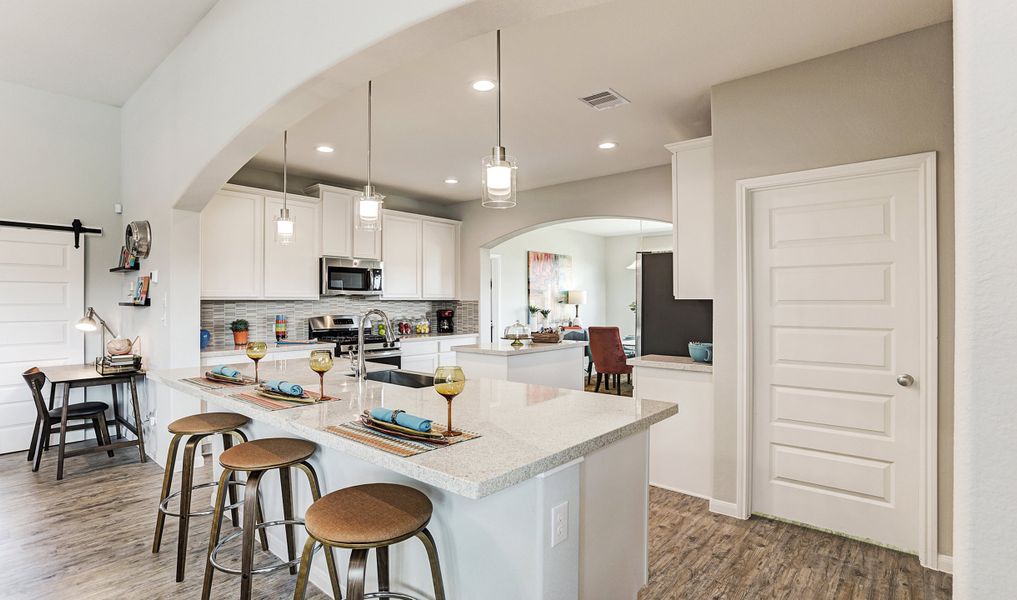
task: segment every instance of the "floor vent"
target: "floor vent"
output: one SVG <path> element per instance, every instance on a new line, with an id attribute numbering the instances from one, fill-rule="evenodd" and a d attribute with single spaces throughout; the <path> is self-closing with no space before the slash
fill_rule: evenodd
<path id="1" fill-rule="evenodd" d="M 630 101 L 611 88 L 578 99 L 597 111 L 605 110 L 630 103 Z"/>

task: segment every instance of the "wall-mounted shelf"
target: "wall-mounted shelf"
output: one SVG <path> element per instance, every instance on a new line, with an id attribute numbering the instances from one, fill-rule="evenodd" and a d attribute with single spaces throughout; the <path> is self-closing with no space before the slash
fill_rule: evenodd
<path id="1" fill-rule="evenodd" d="M 108 272 L 114 273 L 135 272 L 140 271 L 140 263 L 132 267 L 118 267 L 110 268 Z"/>
<path id="2" fill-rule="evenodd" d="M 151 299 L 149 298 L 142 303 L 126 302 L 120 302 L 118 306 L 139 307 L 146 307 L 151 306 Z"/>

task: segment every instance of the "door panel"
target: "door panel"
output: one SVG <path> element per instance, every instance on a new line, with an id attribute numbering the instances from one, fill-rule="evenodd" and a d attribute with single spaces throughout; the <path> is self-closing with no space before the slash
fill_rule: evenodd
<path id="1" fill-rule="evenodd" d="M 919 218 L 923 187 L 918 171 L 899 171 L 754 190 L 749 197 L 751 222 L 753 458 L 752 511 L 840 532 L 911 551 L 918 551 L 921 422 L 920 385 L 901 387 L 896 384 L 897 373 L 919 374 L 924 358 L 921 353 L 921 312 Z"/>

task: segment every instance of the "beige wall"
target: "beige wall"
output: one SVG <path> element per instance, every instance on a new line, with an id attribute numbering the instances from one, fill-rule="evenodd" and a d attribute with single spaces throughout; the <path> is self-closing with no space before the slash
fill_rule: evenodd
<path id="1" fill-rule="evenodd" d="M 515 234 L 524 232 L 542 225 L 588 217 L 622 217 L 645 218 L 671 222 L 671 184 L 670 165 L 661 166 L 519 192 L 517 206 L 509 210 L 484 209 L 478 201 L 459 204 L 454 217 L 463 221 L 461 245 L 461 298 L 469 300 L 480 300 L 480 250 L 494 245 Z M 661 147 L 661 163 L 670 161 L 670 154 Z"/>
<path id="2" fill-rule="evenodd" d="M 952 54 L 951 23 L 944 23 L 806 62 L 715 86 L 712 92 L 712 108 L 716 198 L 715 219 L 715 387 L 716 391 L 714 497 L 731 502 L 735 496 L 736 334 L 735 182 L 741 179 L 928 151 L 938 151 L 940 395 L 939 400 L 939 480 L 940 550 L 948 554 L 952 547 L 954 294 Z"/>

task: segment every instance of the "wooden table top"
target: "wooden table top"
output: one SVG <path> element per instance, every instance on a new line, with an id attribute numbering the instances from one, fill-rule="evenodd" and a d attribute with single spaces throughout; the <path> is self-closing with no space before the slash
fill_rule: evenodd
<path id="1" fill-rule="evenodd" d="M 41 368 L 40 369 L 52 383 L 69 383 L 93 380 L 102 380 L 125 379 L 145 376 L 145 372 L 141 371 L 108 375 L 103 375 L 97 372 L 95 365 L 92 362 L 87 364 L 83 364 L 52 366 Z"/>

